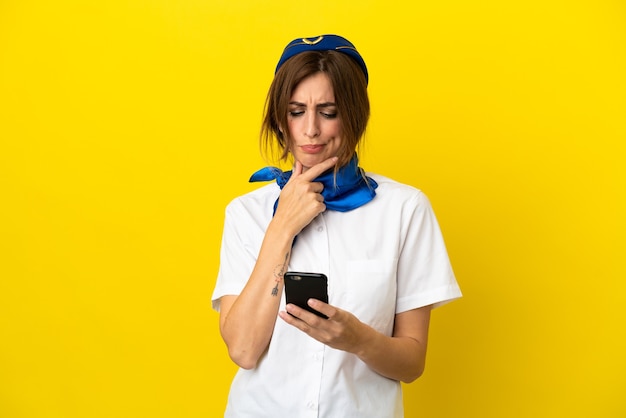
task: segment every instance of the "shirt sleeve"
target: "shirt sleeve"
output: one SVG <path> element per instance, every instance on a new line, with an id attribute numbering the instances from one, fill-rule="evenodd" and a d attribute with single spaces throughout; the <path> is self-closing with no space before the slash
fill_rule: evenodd
<path id="1" fill-rule="evenodd" d="M 462 295 L 454 274 L 440 228 L 429 200 L 423 193 L 419 192 L 403 209 L 403 218 L 407 219 L 405 224 L 406 232 L 398 263 L 398 295 L 395 313 L 399 313 L 429 305 L 440 306 L 448 302 L 461 297 Z"/>
<path id="2" fill-rule="evenodd" d="M 254 228 L 251 227 L 252 222 L 248 221 L 250 214 L 246 213 L 244 206 L 239 200 L 234 200 L 226 207 L 224 225 L 220 253 L 220 264 L 216 283 L 212 297 L 212 308 L 219 311 L 220 307 L 220 297 L 227 295 L 239 295 L 248 281 L 257 259 L 259 247 L 254 245 L 251 233 Z"/>

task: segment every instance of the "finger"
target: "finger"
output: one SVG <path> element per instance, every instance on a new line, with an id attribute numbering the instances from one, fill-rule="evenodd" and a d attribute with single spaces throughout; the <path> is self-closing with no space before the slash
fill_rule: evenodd
<path id="1" fill-rule="evenodd" d="M 292 317 L 297 318 L 299 319 L 301 314 L 304 310 L 298 306 L 290 303 L 291 304 L 286 304 L 285 308 L 285 312 L 286 312 Z"/>
<path id="2" fill-rule="evenodd" d="M 308 180 L 312 180 L 314 179 L 331 168 L 335 165 L 338 159 L 337 157 L 332 157 L 324 161 L 315 165 L 302 174 L 303 179 Z"/>
<path id="3" fill-rule="evenodd" d="M 303 168 L 303 164 L 296 160 L 294 166 L 292 173 L 292 175 L 289 181 L 290 181 L 296 177 L 297 177 L 302 174 Z"/>
<path id="4" fill-rule="evenodd" d="M 312 298 L 307 301 L 308 305 L 312 308 L 328 317 L 328 319 L 335 318 L 337 315 L 338 309 L 332 306 L 317 299 Z"/>
<path id="5" fill-rule="evenodd" d="M 321 318 L 317 315 L 296 305 L 291 304 L 287 304 L 285 308 L 288 315 L 298 319 L 300 322 L 295 324 L 297 327 L 306 332 L 309 332 L 311 326 L 315 327 L 318 322 Z"/>
<path id="6" fill-rule="evenodd" d="M 316 193 L 320 193 L 323 191 L 324 187 L 323 183 L 319 182 L 312 182 L 310 191 L 311 190 Z"/>
<path id="7" fill-rule="evenodd" d="M 284 321 L 290 325 L 295 327 L 303 331 L 307 328 L 305 323 L 300 319 L 293 314 L 287 311 L 280 311 L 279 314 L 280 318 Z"/>
<path id="8" fill-rule="evenodd" d="M 295 305 L 291 304 L 287 304 L 284 311 L 279 312 L 279 316 L 286 322 L 304 332 L 309 332 L 310 328 L 306 320 L 308 315 L 316 316 L 307 311 Z"/>
<path id="9" fill-rule="evenodd" d="M 292 174 L 289 179 L 287 183 L 294 181 L 295 178 L 299 177 L 302 173 L 303 169 L 303 165 L 298 161 L 296 160 L 293 167 Z"/>

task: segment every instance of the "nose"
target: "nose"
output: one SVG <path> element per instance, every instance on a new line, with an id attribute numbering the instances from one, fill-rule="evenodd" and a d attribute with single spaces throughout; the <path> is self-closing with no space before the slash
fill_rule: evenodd
<path id="1" fill-rule="evenodd" d="M 319 136 L 320 132 L 317 116 L 316 116 L 315 112 L 307 112 L 305 124 L 304 128 L 306 129 L 304 133 L 306 137 L 313 138 Z"/>

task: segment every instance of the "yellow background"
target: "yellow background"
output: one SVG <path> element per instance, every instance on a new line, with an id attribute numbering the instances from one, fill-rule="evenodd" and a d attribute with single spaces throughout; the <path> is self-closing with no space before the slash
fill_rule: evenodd
<path id="1" fill-rule="evenodd" d="M 219 338 L 216 313 L 209 308 L 216 273 L 224 207 L 230 199 L 257 186 L 246 183 L 249 174 L 263 165 L 256 141 L 265 94 L 284 44 L 297 37 L 339 32 L 357 45 L 369 66 L 372 118 L 361 160 L 364 167 L 421 188 L 432 199 L 465 298 L 434 311 L 426 375 L 405 388 L 407 417 L 626 417 L 625 267 L 626 5 L 620 0 L 408 1 L 325 1 L 129 0 L 87 1 L 0 0 L 0 418 L 63 417 L 220 417 L 234 369 Z"/>

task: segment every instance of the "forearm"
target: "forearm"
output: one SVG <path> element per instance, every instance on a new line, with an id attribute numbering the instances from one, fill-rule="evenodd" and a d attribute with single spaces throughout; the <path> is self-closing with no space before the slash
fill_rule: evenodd
<path id="1" fill-rule="evenodd" d="M 235 300 L 223 316 L 221 323 L 221 333 L 233 361 L 243 368 L 253 368 L 267 347 L 272 335 L 281 299 L 284 283 L 282 277 L 288 266 L 293 240 L 293 234 L 285 233 L 283 228 L 272 221 L 269 226 L 262 244 L 256 264 L 246 285 L 242 292 Z"/>
<path id="2" fill-rule="evenodd" d="M 420 377 L 424 370 L 426 353 L 426 341 L 422 342 L 408 336 L 400 337 L 392 337 L 386 336 L 373 329 L 368 326 L 365 326 L 363 337 L 364 344 L 360 344 L 355 354 L 372 369 L 378 373 L 388 378 L 409 383 Z"/>
<path id="3" fill-rule="evenodd" d="M 396 315 L 394 325 L 393 335 L 390 337 L 380 333 L 363 323 L 358 333 L 360 338 L 350 351 L 354 353 L 371 368 L 383 376 L 408 383 L 420 377 L 424 370 L 426 357 L 429 324 L 430 320 L 431 306 L 426 306 L 414 309 Z"/>

